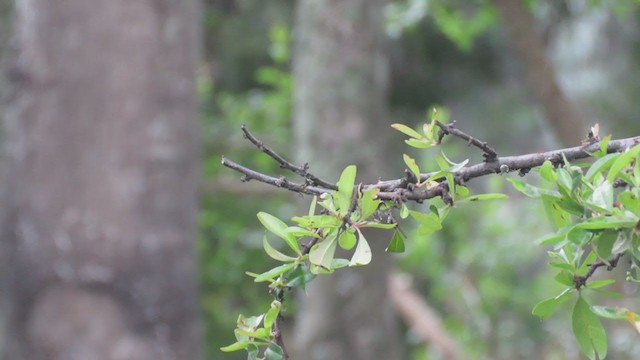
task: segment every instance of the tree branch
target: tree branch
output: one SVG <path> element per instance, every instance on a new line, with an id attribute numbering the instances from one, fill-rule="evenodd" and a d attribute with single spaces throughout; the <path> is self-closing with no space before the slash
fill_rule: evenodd
<path id="1" fill-rule="evenodd" d="M 454 174 L 456 183 L 463 184 L 472 179 L 487 175 L 518 171 L 521 175 L 549 160 L 557 167 L 565 161 L 572 161 L 592 157 L 592 154 L 600 149 L 600 143 L 596 142 L 591 144 L 544 152 L 513 156 L 497 157 L 492 161 L 480 163 L 462 168 Z M 362 185 L 362 191 L 372 188 L 379 188 L 378 198 L 382 200 L 407 201 L 414 201 L 418 202 L 436 197 L 444 197 L 448 192 L 445 183 L 429 188 L 409 186 L 406 177 L 399 179 L 380 181 L 374 184 Z M 242 181 L 256 180 L 274 186 L 286 189 L 293 192 L 309 195 L 320 195 L 336 189 L 336 185 L 314 186 L 307 183 L 297 183 L 289 180 L 283 176 L 275 177 L 255 171 L 223 157 L 222 165 L 242 173 Z M 640 136 L 608 141 L 607 153 L 622 152 L 640 143 Z M 281 164 L 291 164 L 277 154 L 271 156 Z M 425 181 L 435 173 L 422 173 L 419 181 Z M 305 166 L 303 170 L 306 179 L 318 178 L 308 173 Z M 486 155 L 490 155 L 492 148 L 487 152 L 484 148 L 486 144 L 479 142 Z M 259 149 L 269 149 L 260 142 Z M 474 138 L 466 134 L 470 139 Z M 292 166 L 297 169 L 302 169 Z"/>
<path id="2" fill-rule="evenodd" d="M 594 274 L 596 270 L 600 267 L 606 266 L 608 271 L 610 271 L 617 266 L 620 259 L 625 253 L 624 251 L 623 253 L 619 253 L 607 261 L 599 261 L 594 263 L 590 265 L 589 269 L 585 275 L 583 276 L 576 275 L 574 278 L 574 282 L 575 286 L 578 290 L 586 285 L 587 280 Z"/>
<path id="3" fill-rule="evenodd" d="M 318 185 L 333 190 L 337 190 L 337 186 L 319 178 L 308 172 L 308 164 L 306 163 L 300 167 L 293 164 L 285 159 L 263 143 L 250 133 L 245 124 L 241 128 L 245 137 L 259 149 L 266 154 L 271 157 L 279 163 L 280 167 L 291 171 L 305 178 L 310 185 Z"/>
<path id="4" fill-rule="evenodd" d="M 483 151 L 486 162 L 491 162 L 496 160 L 498 156 L 496 151 L 485 142 L 481 141 L 474 137 L 463 132 L 455 127 L 455 121 L 449 124 L 443 124 L 436 120 L 435 123 L 440 129 L 439 136 L 439 140 L 440 142 L 445 135 L 450 134 L 460 138 L 466 141 L 469 145 L 473 145 L 477 147 Z"/>

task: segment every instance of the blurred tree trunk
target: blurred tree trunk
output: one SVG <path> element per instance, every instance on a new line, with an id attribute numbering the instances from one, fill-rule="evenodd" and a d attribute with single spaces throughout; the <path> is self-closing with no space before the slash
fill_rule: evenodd
<path id="1" fill-rule="evenodd" d="M 38 1 L 16 0 L 15 60 L 9 73 L 13 86 L 6 122 L 6 160 L 3 177 L 1 263 L 5 264 L 2 273 L 2 292 L 7 338 L 4 359 L 149 359 L 198 359 L 202 355 L 196 291 L 195 223 L 198 170 L 198 121 L 194 81 L 199 43 L 197 1 L 191 0 L 111 1 L 89 0 L 56 0 Z"/>
<path id="2" fill-rule="evenodd" d="M 389 172 L 385 164 L 389 123 L 386 117 L 387 62 L 383 29 L 383 8 L 385 0 L 324 1 L 304 0 L 298 3 L 294 57 L 295 95 L 294 115 L 295 145 L 298 161 L 312 164 L 311 171 L 336 179 L 345 165 L 358 164 L 358 181 L 373 181 Z M 298 314 L 292 346 L 294 359 L 403 359 L 403 343 L 397 327 L 397 321 L 387 291 L 387 277 L 392 266 L 391 256 L 383 252 L 391 235 L 370 233 L 368 237 L 374 256 L 372 263 L 364 268 L 341 270 L 330 276 L 320 276 L 309 287 L 308 294 L 300 297 Z"/>
<path id="3" fill-rule="evenodd" d="M 553 67 L 546 54 L 544 45 L 536 30 L 533 17 L 528 11 L 521 0 L 493 0 L 501 15 L 506 34 L 511 47 L 515 52 L 521 63 L 530 88 L 546 116 L 547 121 L 561 143 L 567 146 L 573 146 L 578 145 L 588 132 L 581 115 L 560 87 L 555 75 Z"/>

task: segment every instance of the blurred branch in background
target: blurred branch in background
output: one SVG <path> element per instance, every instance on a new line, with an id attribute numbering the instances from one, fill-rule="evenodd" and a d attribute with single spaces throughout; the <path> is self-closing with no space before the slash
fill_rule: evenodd
<path id="1" fill-rule="evenodd" d="M 586 128 L 579 112 L 561 89 L 555 75 L 553 66 L 547 57 L 544 45 L 538 33 L 532 16 L 521 1 L 507 0 L 495 0 L 495 4 L 502 15 L 502 22 L 510 45 L 519 59 L 531 90 L 546 116 L 548 124 L 554 131 L 559 141 L 566 146 L 573 145 L 580 143 L 582 133 L 575 130 Z"/>

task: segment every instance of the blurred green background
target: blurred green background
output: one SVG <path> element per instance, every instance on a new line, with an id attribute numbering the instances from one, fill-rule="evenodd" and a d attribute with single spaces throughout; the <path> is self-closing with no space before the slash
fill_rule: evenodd
<path id="1" fill-rule="evenodd" d="M 204 55 L 199 82 L 204 149 L 201 198 L 199 251 L 201 271 L 201 303 L 205 317 L 207 358 L 245 359 L 245 353 L 222 354 L 218 349 L 235 341 L 233 331 L 239 312 L 248 315 L 264 312 L 271 300 L 266 285 L 253 283 L 244 271 L 261 272 L 272 264 L 261 248 L 263 231 L 254 214 L 263 210 L 287 219 L 294 215 L 301 201 L 297 196 L 253 183 L 240 183 L 239 175 L 219 165 L 223 155 L 259 171 L 284 175 L 274 162 L 241 138 L 240 124 L 247 124 L 253 133 L 282 154 L 294 160 L 296 151 L 292 123 L 295 89 L 293 45 L 302 19 L 296 12 L 297 0 L 206 0 L 203 13 Z M 581 359 L 570 329 L 569 306 L 543 322 L 530 314 L 537 301 L 555 295 L 560 288 L 547 265 L 546 250 L 534 240 L 550 230 L 541 205 L 519 196 L 500 175 L 472 182 L 474 191 L 508 193 L 510 200 L 462 205 L 450 214 L 442 231 L 427 239 L 410 236 L 404 255 L 374 254 L 394 258 L 396 268 L 411 278 L 413 287 L 436 313 L 466 359 Z M 504 156 L 562 147 L 562 141 L 527 83 L 527 66 L 507 39 L 505 22 L 518 20 L 502 19 L 493 1 L 402 0 L 384 3 L 386 55 L 389 72 L 387 99 L 389 123 L 399 122 L 419 127 L 433 106 L 444 106 L 460 128 L 488 142 Z M 611 133 L 615 139 L 640 133 L 640 71 L 640 9 L 638 1 L 538 0 L 525 2 L 557 81 L 587 125 L 600 122 L 602 136 Z M 605 322 L 610 336 L 610 359 L 633 359 L 640 351 L 639 335 L 624 323 Z M 430 160 L 435 153 L 423 153 L 404 147 L 403 136 L 387 127 L 376 130 L 389 133 L 392 151 L 385 160 L 401 178 L 403 151 L 419 159 L 423 171 L 431 170 Z M 408 359 L 444 359 L 402 319 L 401 340 Z M 472 164 L 482 158 L 464 143 L 450 139 L 443 145 L 448 156 L 459 162 L 470 157 Z M 616 290 L 625 294 L 630 308 L 639 309 L 638 288 L 621 283 Z M 285 314 L 287 324 L 292 324 L 296 307 L 292 298 Z M 402 226 L 409 235 L 413 232 L 410 221 Z M 526 181 L 537 182 L 536 173 L 526 177 Z M 586 136 L 589 126 L 575 131 Z M 617 277 L 624 280 L 623 269 Z"/>

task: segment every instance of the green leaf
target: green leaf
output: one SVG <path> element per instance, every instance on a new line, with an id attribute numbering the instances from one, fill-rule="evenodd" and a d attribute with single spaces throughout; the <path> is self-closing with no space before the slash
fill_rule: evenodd
<path id="1" fill-rule="evenodd" d="M 314 195 L 311 202 L 308 213 L 309 216 L 311 216 L 315 214 L 317 203 L 317 199 L 318 197 Z"/>
<path id="2" fill-rule="evenodd" d="M 574 227 L 574 228 L 570 230 L 567 234 L 567 240 L 577 245 L 581 246 L 585 245 L 592 237 L 594 235 L 590 232 L 586 230 L 579 228 Z"/>
<path id="3" fill-rule="evenodd" d="M 592 194 L 589 199 L 590 203 L 607 212 L 612 211 L 613 207 L 613 186 L 609 181 L 605 180 L 599 185 L 595 188 Z"/>
<path id="4" fill-rule="evenodd" d="M 594 156 L 599 157 L 601 157 L 607 154 L 608 146 L 609 141 L 610 141 L 612 136 L 610 135 L 606 135 L 600 142 L 600 149 L 594 153 Z"/>
<path id="5" fill-rule="evenodd" d="M 405 140 L 405 143 L 415 148 L 426 149 L 433 147 L 436 144 L 433 142 L 427 142 L 415 139 L 407 139 L 409 140 Z"/>
<path id="6" fill-rule="evenodd" d="M 339 237 L 338 240 L 340 247 L 346 250 L 350 250 L 351 249 L 355 246 L 356 242 L 356 240 L 355 233 L 353 229 L 349 229 L 347 230 L 342 232 Z"/>
<path id="7" fill-rule="evenodd" d="M 542 190 L 538 188 L 528 184 L 523 181 L 519 179 L 511 178 L 507 178 L 507 181 L 511 182 L 514 187 L 515 188 L 522 193 L 528 197 L 535 198 L 541 197 L 540 196 L 541 192 L 539 191 Z"/>
<path id="8" fill-rule="evenodd" d="M 557 180 L 557 176 L 555 172 L 555 168 L 551 162 L 547 160 L 542 164 L 540 168 L 540 172 L 539 172 L 542 178 L 550 182 L 555 183 Z"/>
<path id="9" fill-rule="evenodd" d="M 413 138 L 417 139 L 421 139 L 424 137 L 423 136 L 413 129 L 405 125 L 397 123 L 395 123 L 391 125 L 391 127 Z"/>
<path id="10" fill-rule="evenodd" d="M 271 304 L 270 308 L 265 315 L 264 320 L 264 327 L 269 330 L 271 329 L 280 312 L 281 307 L 281 303 L 279 301 L 275 300 L 271 303 Z"/>
<path id="11" fill-rule="evenodd" d="M 600 317 L 615 320 L 626 320 L 627 318 L 628 309 L 615 307 L 617 308 L 601 306 L 592 306 L 591 309 L 593 313 Z"/>
<path id="12" fill-rule="evenodd" d="M 576 224 L 576 227 L 584 229 L 595 230 L 606 229 L 625 228 L 629 228 L 634 227 L 638 220 L 637 218 L 622 217 L 616 216 L 599 216 L 590 218 L 580 223 Z"/>
<path id="13" fill-rule="evenodd" d="M 607 261 L 612 254 L 613 246 L 618 238 L 618 232 L 614 230 L 606 230 L 599 235 L 596 240 L 592 242 L 593 249 L 601 260 Z"/>
<path id="14" fill-rule="evenodd" d="M 433 213 L 426 214 L 415 211 L 410 211 L 410 215 L 416 219 L 420 224 L 417 230 L 418 235 L 425 236 L 430 234 L 438 230 L 442 229 L 441 222 L 437 214 Z"/>
<path id="15" fill-rule="evenodd" d="M 613 164 L 612 164 L 608 174 L 607 179 L 609 182 L 613 182 L 619 173 L 625 168 L 637 157 L 640 152 L 640 143 L 619 156 Z"/>
<path id="16" fill-rule="evenodd" d="M 415 176 L 419 181 L 420 178 L 420 170 L 415 160 L 406 154 L 403 154 L 403 159 L 405 163 L 409 169 Z"/>
<path id="17" fill-rule="evenodd" d="M 555 280 L 564 285 L 571 287 L 575 285 L 574 280 L 574 276 L 572 273 L 565 271 L 560 271 L 554 278 Z"/>
<path id="18" fill-rule="evenodd" d="M 310 230 L 303 228 L 295 226 L 287 227 L 284 231 L 296 237 L 302 237 L 306 236 L 311 237 L 320 238 L 320 235 Z"/>
<path id="19" fill-rule="evenodd" d="M 406 204 L 402 203 L 400 211 L 400 218 L 402 219 L 406 219 L 409 215 L 409 210 Z"/>
<path id="20" fill-rule="evenodd" d="M 304 290 L 307 283 L 308 283 L 315 278 L 315 275 L 311 273 L 307 267 L 302 266 L 298 266 L 292 271 L 288 274 L 287 279 L 287 287 L 295 287 L 299 286 Z"/>
<path id="21" fill-rule="evenodd" d="M 359 230 L 357 230 L 359 239 L 354 253 L 348 266 L 353 266 L 366 265 L 370 263 L 372 256 L 371 250 L 368 243 L 362 234 Z"/>
<path id="22" fill-rule="evenodd" d="M 342 216 L 346 215 L 352 203 L 354 186 L 357 170 L 356 165 L 348 165 L 343 171 L 337 184 L 338 188 L 338 192 L 337 199 L 339 211 Z"/>
<path id="23" fill-rule="evenodd" d="M 640 216 L 640 199 L 633 194 L 632 192 L 628 191 L 624 191 L 618 195 L 618 200 L 620 204 L 624 207 L 624 209 L 628 210 L 632 212 L 636 215 Z"/>
<path id="24" fill-rule="evenodd" d="M 281 347 L 274 343 L 271 343 L 267 349 L 266 349 L 264 354 L 266 360 L 282 360 L 284 357 Z"/>
<path id="25" fill-rule="evenodd" d="M 468 188 L 464 186 L 460 185 L 456 187 L 456 191 L 455 192 L 456 198 L 464 198 L 468 196 L 470 192 Z"/>
<path id="26" fill-rule="evenodd" d="M 571 215 L 566 211 L 559 205 L 557 200 L 543 197 L 543 205 L 548 218 L 553 228 L 557 230 L 569 225 L 573 223 L 572 222 Z"/>
<path id="27" fill-rule="evenodd" d="M 565 302 L 575 290 L 574 288 L 566 288 L 563 292 L 556 296 L 551 298 L 546 299 L 536 304 L 532 311 L 532 314 L 541 318 L 545 318 L 551 315 L 561 303 Z"/>
<path id="28" fill-rule="evenodd" d="M 378 208 L 381 202 L 380 200 L 376 199 L 377 193 L 378 195 L 379 189 L 377 188 L 371 188 L 363 193 L 361 198 L 359 200 L 361 212 L 361 219 L 365 220 L 372 215 L 373 215 Z"/>
<path id="29" fill-rule="evenodd" d="M 256 215 L 265 228 L 276 235 L 285 240 L 288 245 L 298 254 L 300 254 L 300 250 L 299 245 L 295 236 L 287 232 L 286 230 L 288 226 L 282 221 L 276 217 L 265 212 L 260 212 Z"/>
<path id="30" fill-rule="evenodd" d="M 403 253 L 405 250 L 404 237 L 400 231 L 395 231 L 393 235 L 392 239 L 385 251 L 387 252 L 398 253 Z"/>
<path id="31" fill-rule="evenodd" d="M 332 237 L 331 239 L 326 239 L 314 246 L 311 250 L 309 254 L 309 258 L 310 262 L 326 269 L 330 269 L 332 261 L 333 260 L 338 241 L 336 237 Z"/>
<path id="32" fill-rule="evenodd" d="M 598 280 L 590 281 L 586 286 L 586 288 L 592 289 L 596 289 L 607 286 L 616 282 L 612 279 L 605 279 L 603 280 Z"/>
<path id="33" fill-rule="evenodd" d="M 312 215 L 314 216 L 293 217 L 292 220 L 296 222 L 301 226 L 311 228 L 337 228 L 341 226 L 342 222 L 340 219 L 335 216 L 327 215 Z"/>
<path id="34" fill-rule="evenodd" d="M 263 247 L 266 253 L 272 258 L 279 261 L 284 262 L 289 262 L 296 261 L 296 258 L 288 256 L 280 252 L 272 247 L 271 246 L 268 241 L 266 235 L 263 238 Z"/>
<path id="35" fill-rule="evenodd" d="M 359 227 L 364 228 L 373 228 L 388 229 L 392 229 L 397 227 L 397 224 L 393 223 L 389 224 L 378 223 L 374 222 L 368 222 Z"/>
<path id="36" fill-rule="evenodd" d="M 288 271 L 294 268 L 297 265 L 294 263 L 287 263 L 274 268 L 257 276 L 254 280 L 254 282 L 261 282 L 273 280 L 275 277 L 279 276 Z"/>
<path id="37" fill-rule="evenodd" d="M 507 199 L 509 197 L 505 194 L 497 193 L 488 193 L 486 194 L 482 194 L 472 195 L 458 200 L 457 203 L 468 202 L 478 201 L 489 200 L 503 199 Z"/>
<path id="38" fill-rule="evenodd" d="M 568 193 L 572 192 L 574 187 L 573 183 L 573 179 L 569 171 L 565 168 L 560 168 L 556 170 L 557 178 L 557 184 Z"/>
<path id="39" fill-rule="evenodd" d="M 580 296 L 575 304 L 572 315 L 573 332 L 583 353 L 591 359 L 605 359 L 607 352 L 607 339 L 605 331 L 598 317 L 592 312 L 589 304 Z"/>
<path id="40" fill-rule="evenodd" d="M 614 162 L 621 154 L 617 153 L 613 153 L 604 156 L 596 160 L 589 168 L 585 176 L 586 180 L 592 181 L 596 174 L 601 173 L 609 169 Z"/>
<path id="41" fill-rule="evenodd" d="M 231 352 L 241 350 L 246 348 L 250 343 L 249 341 L 239 341 L 235 343 L 224 347 L 221 347 L 220 350 L 224 352 Z"/>

